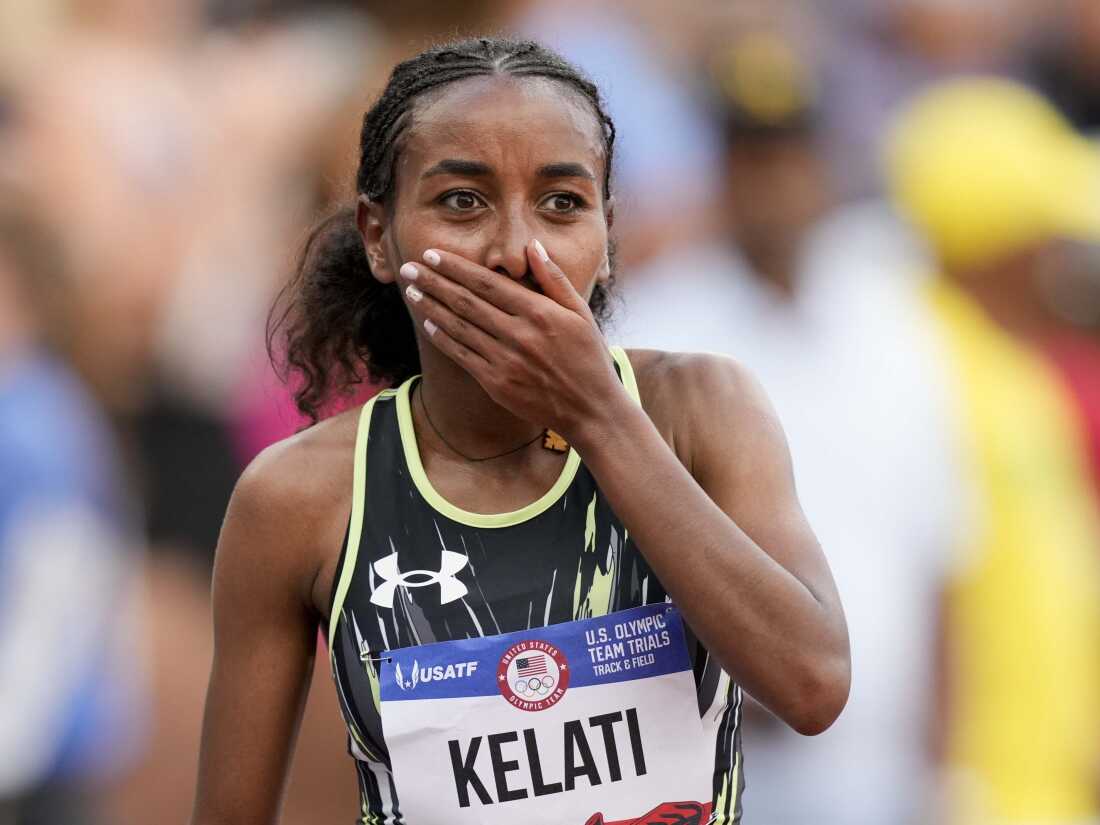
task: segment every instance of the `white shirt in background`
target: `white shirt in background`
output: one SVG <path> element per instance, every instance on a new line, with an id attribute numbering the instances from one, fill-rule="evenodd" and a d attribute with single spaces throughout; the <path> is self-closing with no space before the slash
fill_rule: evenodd
<path id="1" fill-rule="evenodd" d="M 921 821 L 931 795 L 926 719 L 932 709 L 932 661 L 937 597 L 957 533 L 958 480 L 951 461 L 937 353 L 916 298 L 915 284 L 896 269 L 907 259 L 877 229 L 865 238 L 866 221 L 839 222 L 818 234 L 807 255 L 796 297 L 790 300 L 751 274 L 734 251 L 717 247 L 667 256 L 647 271 L 631 275 L 611 338 L 627 346 L 731 354 L 762 381 L 789 439 L 799 498 L 823 547 L 840 590 L 850 632 L 853 675 L 850 701 L 840 719 L 820 737 L 804 738 L 780 724 L 745 724 L 746 821 L 759 825 L 901 825 Z"/>

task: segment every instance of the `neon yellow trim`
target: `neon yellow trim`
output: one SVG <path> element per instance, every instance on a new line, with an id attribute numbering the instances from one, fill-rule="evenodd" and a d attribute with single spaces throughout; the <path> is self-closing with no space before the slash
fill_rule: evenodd
<path id="1" fill-rule="evenodd" d="M 575 585 L 573 615 L 575 619 L 603 616 L 609 614 L 612 595 L 612 586 L 619 561 L 616 555 L 606 573 L 601 573 L 598 567 L 594 570 L 592 579 L 582 604 L 580 596 L 581 561 L 578 562 L 578 572 Z M 594 493 L 587 509 L 584 548 L 584 553 L 596 553 L 596 516 L 597 494 Z"/>
<path id="2" fill-rule="evenodd" d="M 723 774 L 722 788 L 714 804 L 714 814 L 718 817 L 711 821 L 714 825 L 718 825 L 732 822 L 736 812 L 739 799 L 739 788 L 741 764 L 741 756 L 739 752 L 735 754 L 735 760 L 732 773 Z"/>
<path id="3" fill-rule="evenodd" d="M 624 349 L 620 346 L 615 345 L 610 347 L 610 352 L 614 360 L 619 366 L 622 381 L 630 396 L 640 405 L 641 403 L 640 394 L 632 365 Z"/>
<path id="4" fill-rule="evenodd" d="M 365 664 L 368 677 L 369 685 L 375 710 L 381 713 L 380 700 L 380 679 L 372 660 L 368 658 Z"/>
<path id="5" fill-rule="evenodd" d="M 382 395 L 389 395 L 393 393 L 385 392 L 378 394 L 365 404 L 359 418 L 354 455 L 353 484 L 352 498 L 347 550 L 342 568 L 337 573 L 339 580 L 329 619 L 329 657 L 334 657 L 334 641 L 343 605 L 355 568 L 364 517 L 366 474 L 366 452 L 372 411 L 375 401 Z"/>
<path id="6" fill-rule="evenodd" d="M 596 517 L 595 512 L 598 499 L 598 494 L 594 492 L 592 498 L 587 508 L 584 544 L 584 548 L 585 552 L 595 552 L 596 529 Z"/>
<path id="7" fill-rule="evenodd" d="M 731 783 L 732 800 L 729 809 L 731 818 L 735 816 L 739 800 L 740 789 L 739 789 L 741 765 L 741 752 L 735 753 L 735 763 Z"/>
<path id="8" fill-rule="evenodd" d="M 713 825 L 732 822 L 736 812 L 739 799 L 739 788 L 741 765 L 741 753 L 738 749 L 734 754 L 734 762 L 732 771 L 723 774 L 722 786 L 714 805 L 714 811 L 720 818 L 713 820 Z M 727 681 L 727 698 L 735 702 L 735 728 L 740 726 L 740 709 L 736 707 L 740 700 L 737 687 L 723 670 L 721 674 Z"/>
<path id="9" fill-rule="evenodd" d="M 397 409 L 400 433 L 409 471 L 418 490 L 428 504 L 443 515 L 452 520 L 469 526 L 483 528 L 498 528 L 516 525 L 539 515 L 557 502 L 573 481 L 580 464 L 580 455 L 571 447 L 562 472 L 552 487 L 537 500 L 515 511 L 496 514 L 480 514 L 464 510 L 454 505 L 441 496 L 433 487 L 422 466 L 411 413 L 410 392 L 413 381 L 419 376 L 414 376 L 403 383 L 397 391 Z"/>
<path id="10" fill-rule="evenodd" d="M 574 620 L 582 618 L 579 613 L 580 607 L 580 597 L 581 577 L 582 565 L 583 559 L 578 558 L 578 569 L 575 578 L 575 583 L 573 601 L 573 615 Z"/>

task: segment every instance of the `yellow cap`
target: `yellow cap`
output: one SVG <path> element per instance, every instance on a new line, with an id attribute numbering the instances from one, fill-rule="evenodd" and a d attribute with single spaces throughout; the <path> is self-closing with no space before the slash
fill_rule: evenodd
<path id="1" fill-rule="evenodd" d="M 741 34 L 709 57 L 711 84 L 728 126 L 735 132 L 806 131 L 812 121 L 817 97 L 817 89 L 809 66 L 799 55 L 793 43 L 778 34 L 764 31 L 754 31 Z"/>
<path id="2" fill-rule="evenodd" d="M 887 174 L 893 197 L 901 211 L 922 231 L 945 264 L 960 266 L 983 264 L 1044 241 L 1059 238 L 1100 241 L 1100 150 L 1078 135 L 1048 101 L 1023 86 L 1003 79 L 982 77 L 952 81 L 934 87 L 906 106 L 895 122 L 886 147 Z"/>

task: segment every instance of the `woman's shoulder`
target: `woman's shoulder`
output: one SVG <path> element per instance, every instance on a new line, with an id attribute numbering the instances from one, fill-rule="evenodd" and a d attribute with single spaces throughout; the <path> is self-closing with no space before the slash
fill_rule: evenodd
<path id="1" fill-rule="evenodd" d="M 334 416 L 267 447 L 244 470 L 234 490 L 230 513 L 243 520 L 262 543 L 293 547 L 297 553 L 310 548 L 323 550 L 335 540 L 338 547 L 350 507 L 353 467 L 353 457 L 359 408 Z"/>
<path id="2" fill-rule="evenodd" d="M 627 353 L 636 377 L 643 408 L 680 458 L 690 460 L 694 446 L 718 437 L 727 442 L 751 438 L 763 427 L 772 429 L 778 426 L 774 411 L 760 383 L 746 366 L 732 357 L 714 353 L 676 352 L 647 349 L 628 349 Z"/>
<path id="3" fill-rule="evenodd" d="M 718 404 L 739 406 L 757 399 L 762 390 L 753 373 L 743 364 L 730 356 L 716 353 L 678 352 L 650 349 L 628 349 L 626 352 L 634 372 L 644 407 L 651 413 L 668 414 L 687 402 L 707 408 Z"/>
<path id="4" fill-rule="evenodd" d="M 282 499 L 288 497 L 298 501 L 325 498 L 327 491 L 318 488 L 332 485 L 346 469 L 349 481 L 358 420 L 362 408 L 358 407 L 338 414 L 268 446 L 257 455 L 243 472 L 238 486 L 245 485 L 255 494 L 263 498 Z"/>

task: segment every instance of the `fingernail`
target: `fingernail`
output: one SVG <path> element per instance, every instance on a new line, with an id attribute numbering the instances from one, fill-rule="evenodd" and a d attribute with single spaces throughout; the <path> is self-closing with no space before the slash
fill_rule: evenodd
<path id="1" fill-rule="evenodd" d="M 431 266 L 438 266 L 440 262 L 440 257 L 437 251 L 430 249 L 423 252 L 423 260 Z"/>
<path id="2" fill-rule="evenodd" d="M 423 296 L 422 292 L 412 285 L 409 285 L 406 290 L 406 294 L 411 301 L 418 302 L 421 300 Z"/>
<path id="3" fill-rule="evenodd" d="M 430 319 L 424 319 L 424 327 L 430 336 L 434 336 L 437 330 L 437 325 L 433 323 Z"/>
<path id="4" fill-rule="evenodd" d="M 549 257 L 544 247 L 538 239 L 533 239 L 533 245 L 537 254 L 543 262 L 549 262 Z"/>
<path id="5" fill-rule="evenodd" d="M 401 275 L 410 280 L 415 280 L 418 276 L 418 272 L 416 266 L 410 262 L 402 265 L 399 271 Z"/>

